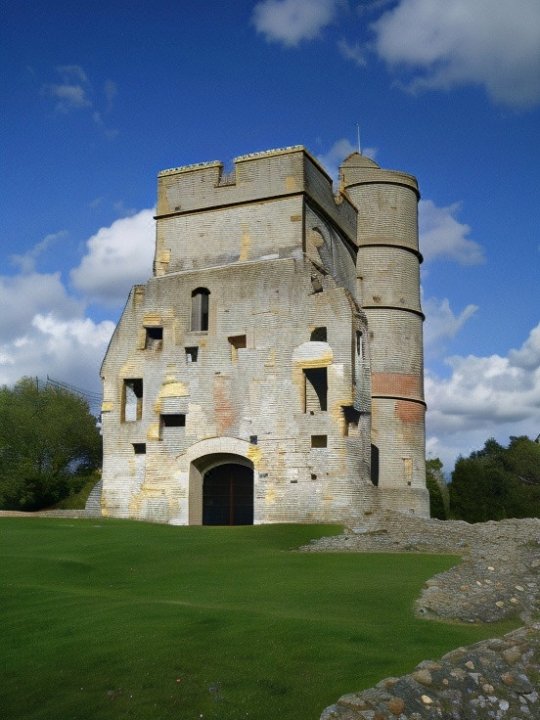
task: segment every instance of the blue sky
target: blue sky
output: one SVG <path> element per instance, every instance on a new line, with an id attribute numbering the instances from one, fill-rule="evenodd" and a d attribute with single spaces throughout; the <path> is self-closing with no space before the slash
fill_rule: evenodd
<path id="1" fill-rule="evenodd" d="M 416 174 L 422 193 L 420 209 L 424 309 L 426 313 L 426 382 L 429 456 L 440 456 L 450 470 L 456 456 L 480 447 L 490 435 L 506 443 L 509 435 L 540 433 L 540 307 L 538 286 L 540 254 L 540 2 L 534 0 L 276 0 L 224 2 L 95 0 L 88 3 L 5 1 L 1 28 L 3 188 L 0 275 L 0 383 L 11 384 L 23 375 L 50 377 L 90 390 L 99 390 L 99 364 L 130 287 L 151 275 L 156 173 L 163 168 L 217 159 L 229 164 L 236 155 L 302 143 L 334 174 L 341 159 L 356 147 L 356 123 L 360 123 L 362 149 L 382 166 Z"/>

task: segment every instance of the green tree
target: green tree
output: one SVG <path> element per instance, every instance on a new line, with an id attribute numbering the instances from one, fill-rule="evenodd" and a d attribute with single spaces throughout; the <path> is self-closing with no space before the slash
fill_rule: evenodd
<path id="1" fill-rule="evenodd" d="M 443 465 L 439 458 L 431 458 L 426 460 L 426 485 L 429 493 L 430 501 L 430 513 L 431 517 L 444 520 L 448 518 L 449 514 L 449 497 L 448 488 L 445 481 L 442 469 Z"/>
<path id="2" fill-rule="evenodd" d="M 482 450 L 473 452 L 468 458 L 459 458 L 456 463 L 449 488 L 451 513 L 453 517 L 473 522 L 502 519 L 508 517 L 540 517 L 540 445 L 523 436 L 510 438 L 509 446 L 505 448 L 493 439 L 489 439 Z"/>
<path id="3" fill-rule="evenodd" d="M 0 509 L 39 509 L 50 505 L 78 490 L 89 472 L 98 467 L 101 461 L 101 439 L 96 423 L 84 399 L 68 391 L 47 385 L 40 385 L 37 380 L 23 378 L 12 388 L 5 386 L 0 389 Z"/>

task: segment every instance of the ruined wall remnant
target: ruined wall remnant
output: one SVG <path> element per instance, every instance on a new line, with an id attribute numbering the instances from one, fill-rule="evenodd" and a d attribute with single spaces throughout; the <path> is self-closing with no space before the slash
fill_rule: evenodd
<path id="1" fill-rule="evenodd" d="M 182 524 L 235 524 L 275 522 L 356 522 L 385 505 L 424 516 L 429 510 L 424 478 L 424 413 L 422 371 L 422 314 L 420 309 L 416 217 L 417 186 L 413 177 L 384 170 L 354 152 L 342 167 L 342 187 L 336 197 L 328 174 L 302 146 L 237 157 L 232 174 L 224 175 L 221 163 L 206 163 L 164 171 L 158 175 L 157 227 L 153 277 L 132 290 L 102 365 L 104 458 L 102 506 L 103 514 Z M 378 456 L 378 473 L 371 472 L 374 449 Z"/>

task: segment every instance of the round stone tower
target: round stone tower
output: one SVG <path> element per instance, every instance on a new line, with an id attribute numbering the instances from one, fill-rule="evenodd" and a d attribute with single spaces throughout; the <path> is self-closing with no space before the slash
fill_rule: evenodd
<path id="1" fill-rule="evenodd" d="M 429 502 L 425 477 L 425 406 L 423 386 L 423 314 L 421 309 L 419 267 L 422 260 L 418 244 L 418 184 L 413 176 L 401 172 L 381 169 L 374 161 L 355 152 L 344 161 L 340 169 L 340 187 L 358 209 L 357 230 L 357 294 L 368 319 L 372 380 L 372 480 L 378 487 L 382 507 L 425 516 L 429 516 Z"/>

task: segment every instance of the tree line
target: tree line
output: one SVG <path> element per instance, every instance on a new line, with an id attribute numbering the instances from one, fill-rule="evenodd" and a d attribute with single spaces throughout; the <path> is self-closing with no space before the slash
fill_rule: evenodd
<path id="1" fill-rule="evenodd" d="M 12 389 L 6 386 L 0 387 L 0 510 L 35 510 L 48 507 L 79 491 L 88 479 L 90 474 L 101 466 L 102 444 L 96 418 L 91 414 L 88 404 L 84 398 L 65 389 L 42 383 L 36 379 L 22 378 Z"/>
<path id="2" fill-rule="evenodd" d="M 483 448 L 473 452 L 467 457 L 459 457 L 451 474 L 451 482 L 446 485 L 442 471 L 442 463 L 437 457 L 426 461 L 426 478 L 430 499 L 432 517 L 459 519 L 471 522 L 480 522 L 509 518 L 540 517 L 540 443 L 525 436 L 510 437 L 509 444 L 505 447 L 492 438 L 487 440 Z"/>

